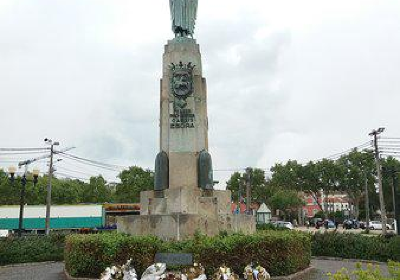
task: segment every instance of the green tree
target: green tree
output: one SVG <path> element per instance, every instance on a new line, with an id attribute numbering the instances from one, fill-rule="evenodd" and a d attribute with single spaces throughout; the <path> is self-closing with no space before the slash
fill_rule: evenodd
<path id="1" fill-rule="evenodd" d="M 272 187 L 266 179 L 265 176 L 265 171 L 261 169 L 257 168 L 250 168 L 249 171 L 251 180 L 252 200 L 253 201 L 260 203 L 266 202 L 271 195 L 272 191 Z M 239 184 L 241 186 L 241 197 L 246 197 L 246 174 L 241 174 L 238 172 L 236 172 L 231 175 L 231 178 L 226 182 L 228 191 L 229 189 L 232 193 L 232 200 L 236 202 L 238 201 Z"/>
<path id="2" fill-rule="evenodd" d="M 298 192 L 293 190 L 281 190 L 277 192 L 269 199 L 268 203 L 274 211 L 279 210 L 283 212 L 285 217 L 289 214 L 293 212 L 297 212 L 298 208 L 304 205 L 304 204 L 303 200 L 299 197 Z"/>
<path id="3" fill-rule="evenodd" d="M 100 175 L 96 177 L 91 177 L 90 180 L 89 184 L 84 184 L 83 189 L 82 202 L 89 203 L 100 203 L 109 202 L 112 200 L 111 195 L 111 191 L 107 188 L 106 184 L 107 184 L 106 180 Z"/>
<path id="4" fill-rule="evenodd" d="M 243 191 L 245 190 L 244 183 L 244 179 L 240 173 L 238 172 L 234 172 L 226 183 L 227 186 L 226 187 L 227 190 L 231 191 L 232 199 L 233 201 L 237 202 L 239 197 L 239 187 L 241 187 L 241 197 L 243 197 L 244 196 Z"/>
<path id="5" fill-rule="evenodd" d="M 350 200 L 353 204 L 355 208 L 355 216 L 359 217 L 360 207 L 365 207 L 361 203 L 365 196 L 365 181 L 367 178 L 368 184 L 368 192 L 372 198 L 374 190 L 374 185 L 376 181 L 375 176 L 376 172 L 374 158 L 372 151 L 366 151 L 360 152 L 355 150 L 341 157 L 335 162 L 341 170 L 341 176 L 339 179 L 339 189 L 348 194 Z"/>
<path id="6" fill-rule="evenodd" d="M 123 203 L 136 203 L 140 202 L 140 191 L 152 190 L 154 187 L 154 178 L 153 173 L 149 170 L 145 170 L 140 167 L 134 166 L 128 169 L 121 172 L 118 176 L 122 182 L 116 185 L 116 201 Z"/>
<path id="7" fill-rule="evenodd" d="M 393 204 L 393 188 L 396 188 L 397 186 L 400 182 L 400 162 L 396 159 L 393 157 L 389 157 L 383 160 L 382 161 L 382 180 L 384 196 L 386 205 L 387 211 L 393 212 L 394 209 Z"/>

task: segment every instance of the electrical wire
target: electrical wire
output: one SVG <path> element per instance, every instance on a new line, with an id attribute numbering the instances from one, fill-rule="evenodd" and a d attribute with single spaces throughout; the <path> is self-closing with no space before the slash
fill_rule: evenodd
<path id="1" fill-rule="evenodd" d="M 90 163 L 96 165 L 113 169 L 118 169 L 116 170 L 123 169 L 128 169 L 128 167 L 126 166 L 117 165 L 105 163 L 98 161 L 93 160 L 80 157 L 67 153 L 63 152 L 59 152 L 56 154 L 62 154 L 60 155 L 68 157 L 72 159 L 73 159 Z"/>
<path id="2" fill-rule="evenodd" d="M 381 150 L 380 153 L 384 153 L 389 154 L 393 153 L 394 154 L 400 154 L 400 151 L 391 151 Z"/>
<path id="3" fill-rule="evenodd" d="M 79 171 L 69 169 L 61 166 L 58 166 L 55 168 L 59 169 L 69 172 L 82 174 L 83 175 L 91 177 L 95 177 L 99 175 L 100 174 L 96 175 L 95 175 Z"/>
<path id="4" fill-rule="evenodd" d="M 370 140 L 362 144 L 349 149 L 344 151 L 344 152 L 337 153 L 327 157 L 321 158 L 315 161 L 315 162 L 319 162 L 325 159 L 331 160 L 335 160 L 340 158 L 340 157 L 349 153 L 355 150 L 360 150 L 358 149 L 364 150 L 370 147 L 372 147 L 372 140 Z"/>
<path id="5" fill-rule="evenodd" d="M 66 179 L 75 179 L 83 181 L 90 181 L 90 179 L 86 178 L 79 177 L 64 173 L 56 171 L 54 173 L 56 176 L 59 175 L 63 177 L 66 177 Z"/>
<path id="6" fill-rule="evenodd" d="M 0 148 L 0 151 L 10 151 L 8 152 L 17 151 L 15 152 L 24 151 L 48 151 L 51 149 L 49 148 Z"/>
<path id="7" fill-rule="evenodd" d="M 113 168 L 108 167 L 103 165 L 91 163 L 86 161 L 81 160 L 64 155 L 59 155 L 65 159 L 67 159 L 75 161 L 80 163 L 83 164 L 90 166 L 96 167 L 102 169 L 110 171 L 119 172 L 121 171 L 121 169 Z"/>
<path id="8" fill-rule="evenodd" d="M 400 142 L 400 137 L 379 137 L 379 139 L 384 139 L 395 140 L 399 140 Z"/>
<path id="9" fill-rule="evenodd" d="M 4 152 L 0 151 L 0 156 L 7 155 L 20 155 L 33 154 L 37 154 L 48 153 L 48 151 L 44 151 L 28 152 Z"/>

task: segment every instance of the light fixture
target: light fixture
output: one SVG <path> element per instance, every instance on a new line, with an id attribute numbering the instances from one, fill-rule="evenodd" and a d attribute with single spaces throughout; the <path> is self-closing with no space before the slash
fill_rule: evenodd
<path id="1" fill-rule="evenodd" d="M 14 180 L 14 176 L 16 172 L 16 167 L 12 166 L 11 165 L 8 169 L 8 172 L 10 175 L 11 182 L 12 181 Z"/>
<path id="2" fill-rule="evenodd" d="M 33 173 L 32 171 L 33 177 L 33 183 L 36 185 L 38 181 L 38 177 L 40 172 L 39 169 L 33 169 Z"/>

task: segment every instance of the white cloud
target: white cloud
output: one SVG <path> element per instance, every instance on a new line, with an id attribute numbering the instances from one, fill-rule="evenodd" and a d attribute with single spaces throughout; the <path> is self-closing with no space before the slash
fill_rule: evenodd
<path id="1" fill-rule="evenodd" d="M 400 19 L 397 12 L 400 7 L 398 1 L 330 1 L 200 0 L 196 37 L 201 46 L 205 77 L 208 81 L 210 132 L 210 149 L 216 170 L 257 165 L 266 169 L 276 162 L 289 159 L 310 160 L 333 154 L 366 141 L 369 130 L 378 126 L 387 126 L 387 134 L 400 136 L 397 108 L 400 103 L 400 52 Z M 74 153 L 111 163 L 128 165 L 135 164 L 151 168 L 158 149 L 159 84 L 163 46 L 172 36 L 170 29 L 168 1 L 152 0 L 147 1 L 41 0 L 24 1 L 2 0 L 0 4 L 0 92 L 2 108 L 0 112 L 0 147 L 23 146 L 40 146 L 44 137 L 56 138 L 65 146 L 77 145 Z M 229 172 L 217 172 L 214 176 L 224 184 Z M 71 168 L 83 168 L 74 163 L 69 163 Z M 0 166 L 8 166 L 3 157 Z M 88 172 L 99 172 L 89 167 Z"/>

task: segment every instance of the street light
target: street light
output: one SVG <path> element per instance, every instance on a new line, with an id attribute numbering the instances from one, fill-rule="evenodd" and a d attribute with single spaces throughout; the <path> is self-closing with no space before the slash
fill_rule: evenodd
<path id="1" fill-rule="evenodd" d="M 22 186 L 20 194 L 20 210 L 19 217 L 18 236 L 20 237 L 22 236 L 23 224 L 24 209 L 25 201 L 26 185 L 28 181 L 27 176 L 28 163 L 25 166 L 25 171 L 21 179 L 21 184 Z M 15 178 L 16 168 L 14 167 L 9 167 L 8 170 L 10 177 L 11 182 L 13 183 Z M 32 175 L 33 173 L 33 184 L 36 185 L 38 181 L 39 171 L 38 169 L 34 169 Z"/>

